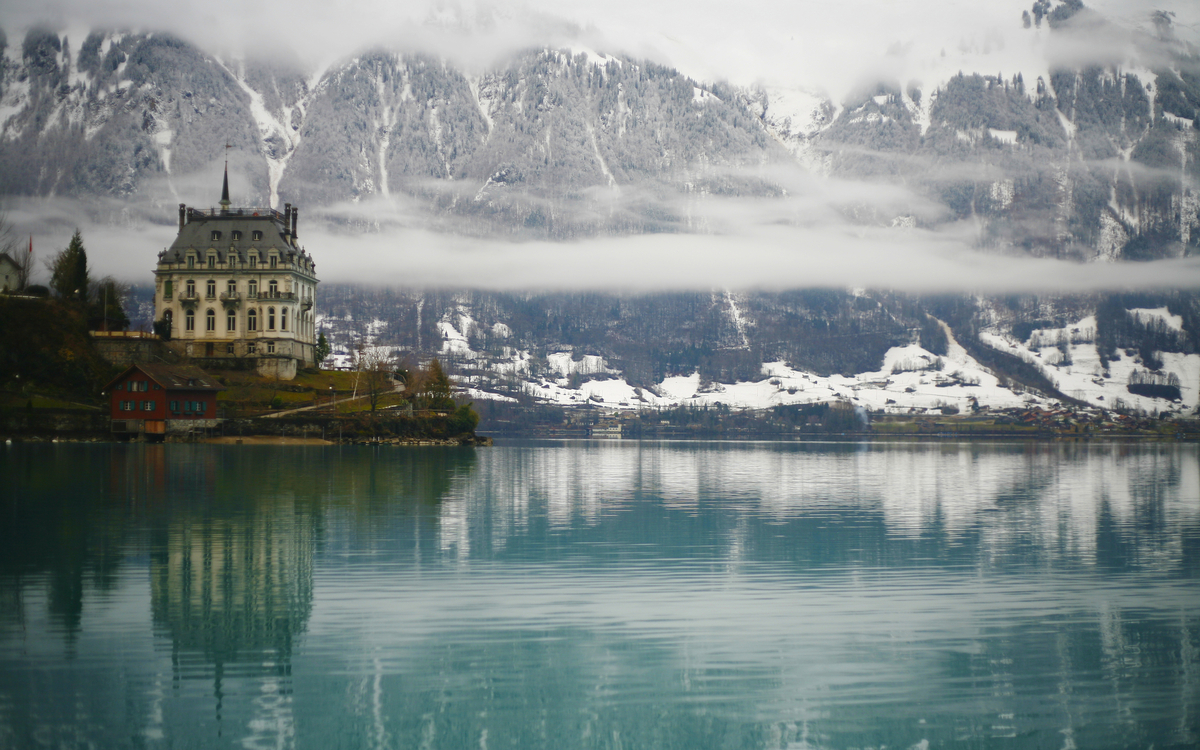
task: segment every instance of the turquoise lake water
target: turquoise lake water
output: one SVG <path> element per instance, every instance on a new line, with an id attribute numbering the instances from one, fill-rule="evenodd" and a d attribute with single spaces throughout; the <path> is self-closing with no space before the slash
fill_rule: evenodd
<path id="1" fill-rule="evenodd" d="M 603 442 L 507 442 L 481 449 L 74 444 L 0 445 L 0 747 L 166 748 L 1192 748 L 1200 746 L 1200 456 L 1196 445 Z"/>

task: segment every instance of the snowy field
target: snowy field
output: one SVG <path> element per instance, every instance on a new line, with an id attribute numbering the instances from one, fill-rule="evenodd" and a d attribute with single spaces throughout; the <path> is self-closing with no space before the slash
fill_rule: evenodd
<path id="1" fill-rule="evenodd" d="M 444 357 L 471 364 L 477 374 L 458 378 L 461 391 L 470 398 L 513 401 L 513 385 L 540 402 L 567 406 L 588 404 L 618 410 L 723 404 L 732 408 L 765 409 L 779 405 L 845 401 L 870 410 L 891 413 L 918 413 L 952 407 L 968 413 L 974 405 L 996 409 L 1015 407 L 1054 407 L 1059 401 L 1009 387 L 965 351 L 947 327 L 948 353 L 940 357 L 914 344 L 890 349 L 880 370 L 849 375 L 820 376 L 789 367 L 785 362 L 764 363 L 761 378 L 752 382 L 702 383 L 699 374 L 669 377 L 651 387 L 634 387 L 602 357 L 563 351 L 550 353 L 538 364 L 528 351 L 506 347 L 501 358 L 472 351 L 466 333 L 477 324 L 461 311 L 438 322 Z M 1180 403 L 1131 394 L 1126 387 L 1133 372 L 1147 370 L 1134 353 L 1122 352 L 1108 364 L 1107 378 L 1094 342 L 1096 321 L 1091 316 L 1061 329 L 1036 329 L 1025 342 L 994 329 L 982 331 L 981 341 L 1036 366 L 1062 393 L 1101 409 L 1126 408 L 1150 413 L 1189 412 L 1197 408 L 1200 355 L 1162 353 L 1163 373 L 1175 374 L 1181 384 Z M 1156 319 L 1178 330 L 1183 322 L 1162 308 L 1130 311 L 1146 323 Z M 330 357 L 334 367 L 352 368 L 354 353 L 340 350 Z M 383 322 L 369 324 L 365 348 L 374 350 L 373 339 Z M 511 333 L 500 323 L 491 332 L 504 339 Z"/>

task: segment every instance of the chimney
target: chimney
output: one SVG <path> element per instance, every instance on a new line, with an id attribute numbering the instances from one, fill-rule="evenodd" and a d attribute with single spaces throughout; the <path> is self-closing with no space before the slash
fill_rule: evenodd
<path id="1" fill-rule="evenodd" d="M 179 203 L 179 230 L 181 234 L 186 222 L 186 207 L 184 203 Z"/>
<path id="2" fill-rule="evenodd" d="M 290 237 L 290 226 L 291 204 L 286 202 L 283 211 L 283 234 L 285 238 Z"/>
<path id="3" fill-rule="evenodd" d="M 291 233 L 293 242 L 294 244 L 298 236 L 297 225 L 298 227 L 298 207 L 293 207 L 291 211 Z"/>

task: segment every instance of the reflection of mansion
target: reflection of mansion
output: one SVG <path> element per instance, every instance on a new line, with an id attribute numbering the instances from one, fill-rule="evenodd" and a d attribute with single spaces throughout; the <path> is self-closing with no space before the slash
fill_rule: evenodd
<path id="1" fill-rule="evenodd" d="M 315 323 L 313 307 L 317 282 L 314 260 L 297 243 L 298 209 L 286 204 L 282 212 L 269 208 L 230 208 L 227 172 L 218 209 L 202 210 L 179 205 L 179 234 L 169 249 L 160 254 L 155 273 L 155 318 L 169 333 L 170 345 L 181 353 L 214 368 L 254 367 L 262 374 L 287 380 L 294 377 L 299 367 L 314 366 Z"/>

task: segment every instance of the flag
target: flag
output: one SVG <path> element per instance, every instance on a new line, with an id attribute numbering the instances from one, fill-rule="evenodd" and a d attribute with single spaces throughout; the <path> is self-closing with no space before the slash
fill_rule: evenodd
<path id="1" fill-rule="evenodd" d="M 30 235 L 29 245 L 29 249 L 28 250 L 29 254 L 32 254 L 32 235 Z"/>

